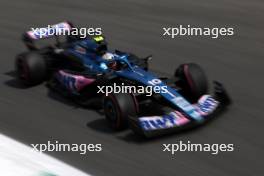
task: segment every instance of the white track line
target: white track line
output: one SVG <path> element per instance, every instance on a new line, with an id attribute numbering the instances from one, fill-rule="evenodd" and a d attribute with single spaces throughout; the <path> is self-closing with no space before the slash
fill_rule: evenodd
<path id="1" fill-rule="evenodd" d="M 61 161 L 43 153 L 40 153 L 32 150 L 32 148 L 1 134 L 0 135 L 0 175 L 7 176 L 91 176 Z"/>

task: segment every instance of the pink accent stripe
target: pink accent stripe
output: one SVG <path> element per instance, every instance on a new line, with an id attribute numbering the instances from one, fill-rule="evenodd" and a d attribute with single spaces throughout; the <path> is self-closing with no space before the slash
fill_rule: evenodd
<path id="1" fill-rule="evenodd" d="M 185 64 L 184 67 L 184 73 L 190 86 L 192 92 L 194 93 L 194 89 L 195 91 L 192 79 L 189 73 L 189 68 L 187 64 Z"/>
<path id="2" fill-rule="evenodd" d="M 181 118 L 176 121 L 180 124 L 178 125 L 183 125 L 189 122 L 189 119 L 188 119 L 181 113 L 177 111 L 174 112 Z"/>

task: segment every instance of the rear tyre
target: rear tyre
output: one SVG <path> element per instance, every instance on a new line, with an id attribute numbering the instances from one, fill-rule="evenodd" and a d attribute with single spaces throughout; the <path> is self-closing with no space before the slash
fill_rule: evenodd
<path id="1" fill-rule="evenodd" d="M 137 112 L 137 103 L 135 99 L 132 94 L 124 94 L 120 93 L 118 94 L 108 94 L 110 95 L 104 97 L 103 102 L 103 106 L 105 114 L 105 116 L 111 127 L 116 130 L 121 130 L 127 127 L 128 125 L 128 117 L 131 116 L 135 116 Z"/>
<path id="2" fill-rule="evenodd" d="M 47 73 L 47 66 L 44 58 L 40 55 L 36 53 L 28 53 L 24 54 L 21 54 L 17 56 L 15 64 L 17 75 L 18 79 L 24 84 L 29 86 L 36 85 L 42 82 L 46 79 Z"/>
<path id="3" fill-rule="evenodd" d="M 201 96 L 207 93 L 208 89 L 208 83 L 206 75 L 202 68 L 197 64 L 193 63 L 186 63 L 188 64 L 183 64 L 178 67 L 175 72 L 174 76 L 180 80 L 180 83 L 183 89 L 183 93 L 184 92 L 187 94 L 185 95 L 190 95 L 190 98 L 195 101 Z"/>

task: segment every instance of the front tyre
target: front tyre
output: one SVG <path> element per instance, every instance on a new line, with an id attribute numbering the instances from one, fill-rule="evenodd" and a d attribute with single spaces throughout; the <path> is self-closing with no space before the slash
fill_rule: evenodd
<path id="1" fill-rule="evenodd" d="M 206 75 L 202 68 L 197 64 L 193 63 L 186 63 L 188 64 L 183 64 L 178 67 L 175 72 L 174 76 L 180 80 L 180 83 L 183 89 L 183 93 L 184 91 L 189 97 L 195 101 L 201 96 L 207 93 L 208 89 L 208 84 Z"/>
<path id="2" fill-rule="evenodd" d="M 121 130 L 127 127 L 128 125 L 128 117 L 131 116 L 135 116 L 137 112 L 138 108 L 138 106 L 135 97 L 131 94 L 126 94 L 121 93 L 117 94 L 108 94 L 110 95 L 104 97 L 103 102 L 103 106 L 105 114 L 105 116 L 111 127 L 116 130 Z"/>
<path id="3" fill-rule="evenodd" d="M 46 79 L 47 75 L 47 66 L 44 58 L 40 55 L 36 53 L 24 53 L 26 54 L 21 54 L 17 56 L 15 63 L 15 66 L 17 74 L 18 79 L 24 84 L 29 86 L 36 85 L 42 82 Z"/>

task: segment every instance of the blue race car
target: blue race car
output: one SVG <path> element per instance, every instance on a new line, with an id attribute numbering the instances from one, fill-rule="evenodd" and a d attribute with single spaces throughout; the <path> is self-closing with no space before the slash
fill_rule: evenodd
<path id="1" fill-rule="evenodd" d="M 148 71 L 148 63 L 152 56 L 141 58 L 133 54 L 116 50 L 112 52 L 108 50 L 104 36 L 90 36 L 83 39 L 77 36 L 59 36 L 57 35 L 40 37 L 38 32 L 28 31 L 23 36 L 23 40 L 29 51 L 22 53 L 17 56 L 15 64 L 18 77 L 21 82 L 26 85 L 31 86 L 39 84 L 45 81 L 50 88 L 70 97 L 73 100 L 82 105 L 90 107 L 103 109 L 106 118 L 112 128 L 118 130 L 130 127 L 133 131 L 146 137 L 153 137 L 176 132 L 183 129 L 203 124 L 227 107 L 231 102 L 229 97 L 222 85 L 218 82 L 214 82 L 215 87 L 215 91 L 214 95 L 208 95 L 208 85 L 206 75 L 200 66 L 194 63 L 188 63 L 180 65 L 171 78 L 158 77 L 154 74 Z M 72 24 L 68 22 L 63 22 L 54 26 L 61 26 L 69 30 L 73 28 Z M 48 44 L 43 47 L 38 43 L 50 39 L 54 39 L 56 44 Z M 124 87 L 130 87 L 129 91 L 113 91 L 115 86 Z"/>

